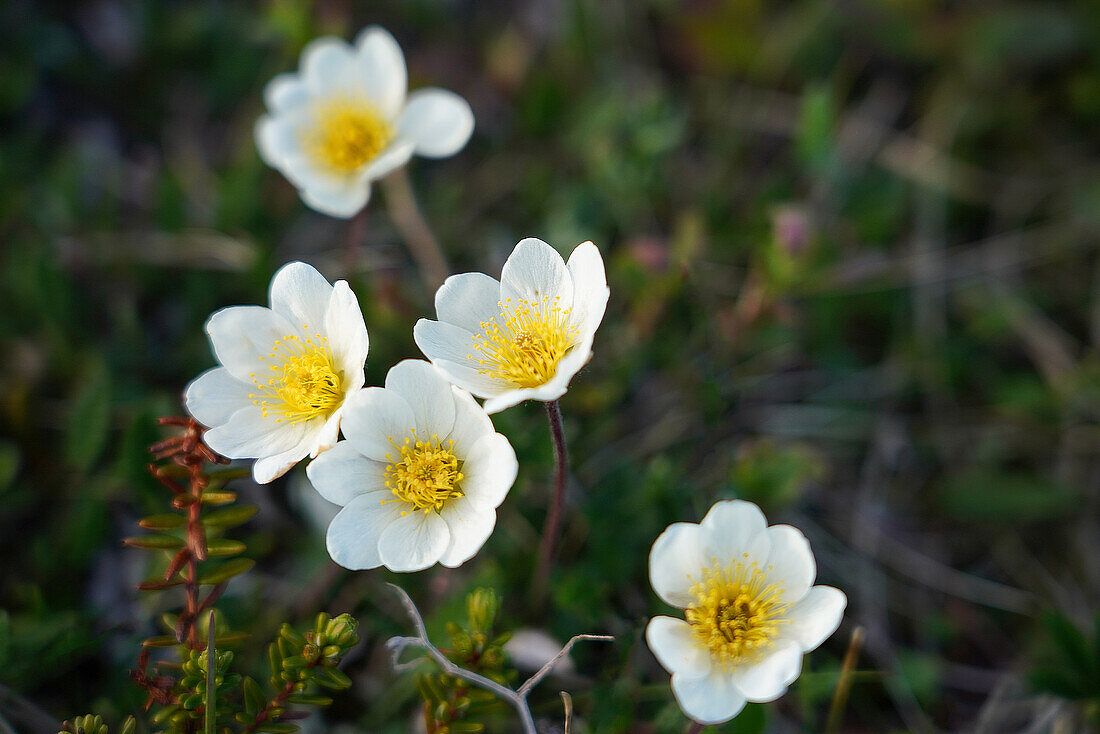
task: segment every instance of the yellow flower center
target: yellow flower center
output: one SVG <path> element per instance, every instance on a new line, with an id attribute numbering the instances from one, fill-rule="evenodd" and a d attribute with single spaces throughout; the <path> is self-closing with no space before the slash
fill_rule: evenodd
<path id="1" fill-rule="evenodd" d="M 327 339 L 317 334 L 313 338 L 288 335 L 276 341 L 270 354 L 261 359 L 270 366 L 270 373 L 263 375 L 250 375 L 258 391 L 249 395 L 255 405 L 260 405 L 263 417 L 275 416 L 277 421 L 300 422 L 320 416 L 328 417 L 339 407 L 344 397 L 342 373 L 337 370 Z M 308 335 L 308 326 L 303 324 L 303 329 Z"/>
<path id="2" fill-rule="evenodd" d="M 385 486 L 389 488 L 397 499 L 388 501 L 402 501 L 412 505 L 412 511 L 420 510 L 426 512 L 441 510 L 448 500 L 464 495 L 458 484 L 462 481 L 461 464 L 453 452 L 454 441 L 450 440 L 445 444 L 435 435 L 425 442 L 418 439 L 413 429 L 411 439 L 407 437 L 402 445 L 398 445 L 392 437 L 388 439 L 396 453 L 387 454 L 386 458 L 389 463 L 385 470 Z"/>
<path id="3" fill-rule="evenodd" d="M 755 563 L 747 565 L 735 561 L 723 568 L 716 563 L 712 568 L 704 570 L 704 578 L 690 589 L 696 600 L 686 611 L 686 617 L 698 641 L 709 649 L 715 663 L 730 669 L 739 664 L 757 660 L 765 650 L 773 645 L 781 625 L 789 621 L 784 617 L 791 604 L 783 602 L 783 590 L 780 584 L 768 583 L 767 575 Z"/>
<path id="4" fill-rule="evenodd" d="M 393 135 L 392 127 L 369 102 L 339 96 L 316 110 L 314 123 L 303 135 L 303 147 L 322 166 L 340 173 L 352 173 L 374 158 L 387 146 Z"/>
<path id="5" fill-rule="evenodd" d="M 473 345 L 481 357 L 468 356 L 482 366 L 478 373 L 506 380 L 519 387 L 530 388 L 544 384 L 554 377 L 559 362 L 572 348 L 579 330 L 569 324 L 570 309 L 558 306 L 559 298 L 546 296 L 539 301 L 531 302 L 521 299 L 508 299 L 498 304 L 501 308 L 501 316 L 480 324 L 483 331 L 473 337 Z"/>

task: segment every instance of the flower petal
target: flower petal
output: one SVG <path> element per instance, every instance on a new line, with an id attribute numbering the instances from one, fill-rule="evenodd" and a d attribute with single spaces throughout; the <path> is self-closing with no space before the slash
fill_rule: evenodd
<path id="1" fill-rule="evenodd" d="M 379 541 L 379 551 L 383 565 L 395 572 L 410 572 L 424 569 L 436 563 L 447 549 L 450 543 L 450 532 L 447 524 L 437 512 L 409 511 L 405 515 L 398 517 L 389 524 L 383 532 Z M 392 506 L 403 503 L 395 503 L 387 506 Z"/>
<path id="2" fill-rule="evenodd" d="M 474 117 L 468 102 L 455 93 L 437 88 L 424 88 L 411 93 L 398 123 L 398 136 L 413 141 L 418 155 L 433 158 L 449 157 L 462 149 L 471 136 L 474 126 Z"/>
<path id="3" fill-rule="evenodd" d="M 362 387 L 365 381 L 364 372 L 364 364 L 369 351 L 369 339 L 362 312 L 355 295 L 346 281 L 339 281 L 333 286 L 324 316 L 324 324 L 325 334 L 339 370 L 343 373 L 344 387 L 346 393 L 350 393 Z"/>
<path id="4" fill-rule="evenodd" d="M 501 504 L 514 483 L 518 472 L 518 463 L 515 452 L 506 437 L 498 433 L 493 433 L 482 437 L 476 442 L 466 456 L 462 467 L 463 479 L 460 486 L 472 503 L 481 508 L 495 508 Z"/>
<path id="5" fill-rule="evenodd" d="M 406 437 L 411 437 L 410 431 L 415 425 L 412 409 L 402 397 L 391 391 L 376 387 L 368 387 L 346 398 L 341 426 L 345 436 L 359 452 L 368 458 L 385 463 L 389 460 L 385 457 L 394 451 L 392 441 L 402 445 Z"/>
<path id="6" fill-rule="evenodd" d="M 302 328 L 308 326 L 308 336 L 311 336 L 323 327 L 325 314 L 334 287 L 312 266 L 302 262 L 291 262 L 281 267 L 272 278 L 269 290 L 269 297 L 271 309 L 297 327 Z"/>
<path id="7" fill-rule="evenodd" d="M 357 69 L 360 84 L 380 113 L 388 120 L 395 119 L 403 106 L 407 89 L 407 71 L 403 53 L 398 43 L 389 32 L 378 26 L 369 26 L 360 33 L 356 41 Z"/>
<path id="8" fill-rule="evenodd" d="M 300 59 L 300 75 L 309 91 L 315 95 L 325 93 L 342 87 L 356 65 L 354 51 L 351 46 L 341 39 L 328 36 L 314 39 L 303 49 Z"/>
<path id="9" fill-rule="evenodd" d="M 273 456 L 260 458 L 255 461 L 252 468 L 253 479 L 258 484 L 266 484 L 282 476 L 296 464 L 308 455 L 309 451 L 307 442 L 303 441 L 291 449 Z"/>
<path id="10" fill-rule="evenodd" d="M 237 379 L 253 385 L 252 374 L 259 372 L 267 372 L 267 367 L 261 358 L 269 354 L 277 340 L 298 332 L 289 322 L 268 308 L 257 306 L 234 306 L 221 309 L 210 316 L 205 325 L 216 358 Z"/>
<path id="11" fill-rule="evenodd" d="M 764 567 L 771 546 L 765 517 L 755 504 L 742 500 L 729 500 L 715 503 L 701 522 L 703 553 L 708 562 L 716 562 L 724 566 L 732 560 L 750 563 L 755 562 Z"/>
<path id="12" fill-rule="evenodd" d="M 816 564 L 807 539 L 798 529 L 788 525 L 778 525 L 767 528 L 771 543 L 771 548 L 767 562 L 769 581 L 782 583 L 786 602 L 797 602 L 803 598 L 813 583 L 816 576 Z"/>
<path id="13" fill-rule="evenodd" d="M 312 421 L 296 423 L 286 422 L 278 423 L 275 418 L 263 417 L 259 406 L 250 405 L 237 411 L 225 422 L 208 430 L 204 435 L 204 442 L 216 452 L 229 458 L 238 459 L 274 456 L 298 446 L 308 432 L 317 427 Z"/>
<path id="14" fill-rule="evenodd" d="M 204 372 L 187 386 L 185 393 L 185 406 L 190 415 L 204 426 L 211 427 L 227 421 L 233 413 L 252 404 L 249 394 L 254 388 L 253 383 L 245 383 L 234 377 L 225 367 L 217 367 Z"/>
<path id="15" fill-rule="evenodd" d="M 282 73 L 270 80 L 264 89 L 263 95 L 266 108 L 274 113 L 303 106 L 309 101 L 309 94 L 307 88 L 296 73 Z"/>
<path id="16" fill-rule="evenodd" d="M 494 433 L 494 427 L 486 412 L 472 397 L 468 392 L 452 385 L 451 389 L 455 406 L 455 419 L 454 426 L 448 438 L 454 441 L 454 451 L 457 456 L 465 461 L 475 443 L 483 437 Z"/>
<path id="17" fill-rule="evenodd" d="M 502 268 L 501 283 L 501 299 L 505 301 L 509 298 L 537 302 L 544 298 L 559 299 L 556 304 L 564 308 L 572 307 L 574 292 L 572 278 L 560 254 L 548 244 L 536 238 L 527 238 L 518 243 Z"/>
<path id="18" fill-rule="evenodd" d="M 686 621 L 666 616 L 659 616 L 651 619 L 646 629 L 646 638 L 648 646 L 663 667 L 671 673 L 681 673 L 691 677 L 705 676 L 711 669 L 711 658 L 709 650 L 697 642 L 691 627 Z"/>
<path id="19" fill-rule="evenodd" d="M 368 163 L 359 175 L 362 180 L 370 181 L 382 178 L 394 170 L 406 164 L 414 152 L 415 144 L 408 140 L 396 139 L 389 146 Z"/>
<path id="20" fill-rule="evenodd" d="M 444 439 L 451 433 L 455 419 L 455 402 L 450 384 L 443 375 L 427 361 L 407 359 L 390 368 L 385 381 L 385 388 L 401 396 L 412 409 L 414 424 L 418 439 L 426 441 L 434 435 Z"/>
<path id="21" fill-rule="evenodd" d="M 700 528 L 697 524 L 678 522 L 669 526 L 655 541 L 649 557 L 650 581 L 657 595 L 668 604 L 684 609 L 695 600 L 689 589 L 701 576 L 702 571 L 707 565 L 700 546 Z"/>
<path id="22" fill-rule="evenodd" d="M 349 219 L 359 212 L 369 201 L 371 190 L 368 182 L 352 179 L 343 187 L 328 187 L 322 188 L 316 187 L 302 188 L 298 191 L 304 203 L 311 208 L 320 213 L 337 218 Z"/>
<path id="23" fill-rule="evenodd" d="M 445 359 L 433 359 L 432 363 L 441 370 L 454 385 L 479 397 L 488 397 L 505 393 L 512 389 L 502 380 L 481 373 L 467 361 L 460 363 Z"/>
<path id="24" fill-rule="evenodd" d="M 753 702 L 764 702 L 773 700 L 784 694 L 789 686 L 798 676 L 801 670 L 802 652 L 797 643 L 792 640 L 779 640 L 763 659 L 758 662 L 735 669 L 730 675 L 734 684 L 747 700 Z"/>
<path id="25" fill-rule="evenodd" d="M 453 568 L 460 565 L 474 556 L 490 536 L 495 525 L 496 517 L 495 509 L 481 507 L 469 497 L 450 499 L 438 514 L 447 523 L 450 533 L 450 543 L 440 559 L 442 565 Z"/>
<path id="26" fill-rule="evenodd" d="M 345 440 L 337 443 L 334 447 L 323 453 L 307 465 L 306 472 L 309 481 L 320 495 L 328 501 L 341 506 L 349 504 L 354 498 L 362 494 L 376 492 L 391 494 L 385 486 L 385 464 L 367 458 L 360 453 L 351 441 Z"/>
<path id="27" fill-rule="evenodd" d="M 254 136 L 259 154 L 264 163 L 270 166 L 281 170 L 284 151 L 282 128 L 274 117 L 264 114 L 257 122 L 254 128 Z"/>
<path id="28" fill-rule="evenodd" d="M 339 565 L 352 570 L 358 570 L 375 568 L 383 564 L 379 549 L 379 541 L 386 529 L 402 518 L 400 503 L 381 503 L 379 492 L 355 496 L 336 516 L 330 524 L 327 532 L 326 543 L 331 558 Z"/>
<path id="29" fill-rule="evenodd" d="M 671 687 L 682 710 L 692 719 L 703 724 L 715 724 L 727 721 L 736 716 L 745 707 L 746 699 L 732 683 L 729 676 L 722 672 L 712 670 L 710 674 L 698 677 L 691 677 L 680 673 L 672 674 Z"/>
<path id="30" fill-rule="evenodd" d="M 491 415 L 495 414 L 527 400 L 551 401 L 557 399 L 568 390 L 563 382 L 553 381 L 535 388 L 507 388 L 487 398 L 484 404 L 485 411 Z"/>
<path id="31" fill-rule="evenodd" d="M 472 333 L 479 333 L 482 329 L 481 324 L 494 318 L 501 313 L 499 281 L 483 273 L 472 272 L 449 276 L 435 293 L 435 305 L 437 317 L 440 321 L 455 325 Z"/>
<path id="32" fill-rule="evenodd" d="M 570 316 L 570 322 L 577 327 L 581 334 L 591 334 L 595 332 L 603 318 L 610 292 L 607 283 L 603 260 L 597 247 L 591 242 L 585 242 L 575 248 L 568 261 L 567 266 L 573 280 L 574 292 Z"/>
<path id="33" fill-rule="evenodd" d="M 843 592 L 830 586 L 812 586 L 804 597 L 790 608 L 786 616 L 791 622 L 782 634 L 795 640 L 804 652 L 814 650 L 836 631 L 841 621 L 847 600 Z"/>

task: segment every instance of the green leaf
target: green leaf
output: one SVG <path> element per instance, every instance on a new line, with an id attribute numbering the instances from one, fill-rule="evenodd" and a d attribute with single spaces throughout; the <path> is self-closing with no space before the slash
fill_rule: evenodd
<path id="1" fill-rule="evenodd" d="M 267 732 L 270 734 L 292 734 L 297 731 L 298 731 L 299 727 L 295 725 L 286 723 L 266 723 L 256 727 L 255 731 L 260 732 Z"/>
<path id="2" fill-rule="evenodd" d="M 352 681 L 347 675 L 335 668 L 330 667 L 310 668 L 309 673 L 313 681 L 326 688 L 337 690 L 344 690 L 351 687 Z"/>
<path id="3" fill-rule="evenodd" d="M 140 520 L 138 524 L 145 529 L 160 531 L 172 530 L 183 526 L 185 522 L 185 516 L 175 513 L 166 513 L 148 516 Z"/>
<path id="4" fill-rule="evenodd" d="M 64 445 L 66 457 L 71 464 L 81 471 L 88 471 L 98 458 L 107 442 L 110 430 L 111 398 L 110 383 L 106 362 L 98 355 L 87 360 L 86 366 L 78 380 L 76 392 L 72 399 Z"/>
<path id="5" fill-rule="evenodd" d="M 249 570 L 255 565 L 255 561 L 251 559 L 241 558 L 228 561 L 217 566 L 203 571 L 200 575 L 199 579 L 199 583 L 213 585 L 221 583 L 233 577 Z"/>
<path id="6" fill-rule="evenodd" d="M 248 714 L 254 720 L 256 714 L 263 709 L 267 702 L 266 697 L 258 683 L 250 677 L 246 677 L 243 681 L 243 686 L 245 709 Z"/>
<path id="7" fill-rule="evenodd" d="M 207 541 L 207 553 L 209 557 L 222 557 L 235 555 L 243 552 L 246 548 L 245 543 L 235 540 L 221 538 L 219 539 L 212 539 Z"/>
<path id="8" fill-rule="evenodd" d="M 142 642 L 142 647 L 171 647 L 180 644 L 174 635 L 162 635 L 147 639 Z"/>
<path id="9" fill-rule="evenodd" d="M 238 505 L 217 510 L 204 515 L 202 521 L 205 526 L 213 528 L 229 528 L 243 524 L 252 518 L 258 512 L 259 507 L 255 505 Z"/>
<path id="10" fill-rule="evenodd" d="M 1065 617 L 1056 612 L 1051 612 L 1044 616 L 1043 623 L 1045 628 L 1067 663 L 1071 664 L 1074 669 L 1073 673 L 1082 678 L 1088 679 L 1094 676 L 1094 662 L 1089 653 L 1089 645 L 1083 633 Z"/>
<path id="11" fill-rule="evenodd" d="M 322 707 L 328 706 L 332 703 L 332 699 L 326 696 L 305 694 L 292 694 L 287 699 L 289 703 L 293 704 Z"/>
<path id="12" fill-rule="evenodd" d="M 174 536 L 158 534 L 159 535 L 150 535 L 133 537 L 124 539 L 123 543 L 129 546 L 152 550 L 169 550 L 181 548 L 184 544 L 183 540 Z"/>
<path id="13" fill-rule="evenodd" d="M 138 583 L 137 588 L 144 591 L 161 590 L 173 587 L 185 583 L 183 579 L 178 576 L 166 581 L 162 578 L 157 577 L 148 579 Z"/>

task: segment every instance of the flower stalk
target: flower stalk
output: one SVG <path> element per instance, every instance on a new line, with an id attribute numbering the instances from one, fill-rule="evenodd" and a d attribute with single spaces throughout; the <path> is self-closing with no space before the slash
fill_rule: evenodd
<path id="1" fill-rule="evenodd" d="M 538 553 L 536 569 L 532 585 L 532 600 L 535 607 L 540 606 L 545 599 L 548 587 L 554 548 L 559 531 L 569 464 L 567 446 L 564 433 L 563 419 L 559 401 L 555 400 L 545 403 L 555 458 L 555 485 Z"/>
<path id="2" fill-rule="evenodd" d="M 385 194 L 386 205 L 391 219 L 400 234 L 416 264 L 426 291 L 433 294 L 450 273 L 450 267 L 440 244 L 418 206 L 407 172 L 400 167 L 382 180 L 381 184 Z"/>

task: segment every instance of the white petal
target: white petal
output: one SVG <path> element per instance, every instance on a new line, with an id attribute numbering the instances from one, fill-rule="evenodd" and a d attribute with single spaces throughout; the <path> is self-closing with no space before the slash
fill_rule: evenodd
<path id="1" fill-rule="evenodd" d="M 565 384 L 554 382 L 535 388 L 517 388 L 507 389 L 487 398 L 484 404 L 485 411 L 491 415 L 495 414 L 527 400 L 539 400 L 544 402 L 557 399 L 567 391 Z"/>
<path id="2" fill-rule="evenodd" d="M 375 386 L 361 390 L 348 397 L 345 401 L 342 423 L 342 429 L 345 436 L 359 452 L 368 458 L 385 463 L 388 455 L 394 452 L 393 441 L 402 446 L 405 440 L 412 437 L 410 431 L 415 425 L 413 413 L 408 403 L 399 394 Z"/>
<path id="3" fill-rule="evenodd" d="M 418 439 L 427 441 L 434 435 L 443 440 L 451 433 L 455 419 L 455 400 L 449 383 L 443 375 L 427 361 L 409 359 L 401 362 L 390 369 L 386 377 L 385 388 L 401 396 L 411 407 Z"/>
<path id="4" fill-rule="evenodd" d="M 276 119 L 267 114 L 258 119 L 254 129 L 254 136 L 261 159 L 269 166 L 281 169 L 284 151 L 282 143 L 284 139 L 281 134 L 281 129 Z"/>
<path id="5" fill-rule="evenodd" d="M 434 158 L 448 157 L 458 152 L 468 142 L 474 127 L 474 117 L 468 102 L 455 93 L 437 88 L 424 88 L 411 93 L 398 124 L 398 136 L 415 142 L 417 155 Z"/>
<path id="6" fill-rule="evenodd" d="M 672 689 L 681 708 L 691 719 L 703 724 L 715 724 L 727 721 L 736 716 L 745 707 L 746 699 L 731 682 L 729 675 L 713 670 L 709 675 L 693 677 L 678 673 L 673 675 L 671 681 Z"/>
<path id="7" fill-rule="evenodd" d="M 709 650 L 697 642 L 691 627 L 686 621 L 666 616 L 659 616 L 650 620 L 646 630 L 646 639 L 650 649 L 664 668 L 671 673 L 681 673 L 691 677 L 705 676 L 711 669 L 711 656 Z"/>
<path id="8" fill-rule="evenodd" d="M 449 323 L 420 318 L 414 326 L 414 341 L 429 360 L 443 359 L 460 363 L 466 363 L 473 359 L 474 351 L 473 334 L 467 330 Z"/>
<path id="9" fill-rule="evenodd" d="M 356 496 L 366 493 L 379 492 L 391 494 L 385 486 L 385 464 L 367 458 L 358 452 L 351 441 L 345 440 L 337 443 L 334 447 L 323 453 L 307 465 L 306 472 L 308 479 L 319 494 L 328 501 L 341 506 L 349 504 Z"/>
<path id="10" fill-rule="evenodd" d="M 804 652 L 814 650 L 836 631 L 841 621 L 847 600 L 843 592 L 830 586 L 813 586 L 804 597 L 790 608 L 786 616 L 791 621 L 783 631 L 783 636 L 793 638 Z"/>
<path id="11" fill-rule="evenodd" d="M 324 332 L 343 378 L 345 392 L 350 393 L 362 387 L 365 381 L 364 366 L 369 349 L 369 340 L 362 313 L 355 295 L 346 281 L 338 281 L 333 287 L 323 319 Z"/>
<path id="12" fill-rule="evenodd" d="M 401 503 L 382 503 L 379 492 L 356 496 L 338 513 L 329 526 L 326 539 L 328 551 L 334 562 L 348 569 L 355 570 L 375 568 L 383 564 L 379 551 L 379 542 L 385 530 L 396 521 L 401 519 Z"/>
<path id="13" fill-rule="evenodd" d="M 359 176 L 365 180 L 370 181 L 382 178 L 394 170 L 406 164 L 413 154 L 415 146 L 410 140 L 396 139 L 384 150 L 368 163 Z"/>
<path id="14" fill-rule="evenodd" d="M 400 46 L 389 32 L 379 26 L 371 26 L 361 32 L 356 41 L 357 64 L 360 84 L 380 113 L 388 120 L 396 119 L 404 103 L 407 86 L 407 74 L 405 60 Z"/>
<path id="15" fill-rule="evenodd" d="M 494 427 L 486 412 L 471 396 L 468 392 L 457 387 L 451 386 L 455 407 L 455 419 L 454 426 L 448 438 L 454 441 L 454 453 L 465 461 L 475 443 L 483 437 L 494 433 Z"/>
<path id="16" fill-rule="evenodd" d="M 282 453 L 296 447 L 313 427 L 309 421 L 297 423 L 286 422 L 277 423 L 275 418 L 263 418 L 259 406 L 249 406 L 234 413 L 226 422 L 212 428 L 204 434 L 204 440 L 211 449 L 224 456 L 235 459 L 267 457 Z"/>
<path id="17" fill-rule="evenodd" d="M 315 458 L 320 454 L 331 449 L 337 442 L 339 438 L 339 429 L 343 410 L 339 409 L 328 417 L 320 428 L 313 437 L 308 447 L 308 452 L 310 456 Z"/>
<path id="18" fill-rule="evenodd" d="M 450 499 L 438 513 L 447 524 L 450 532 L 450 543 L 440 559 L 442 565 L 453 568 L 460 565 L 474 556 L 490 536 L 495 525 L 496 515 L 495 510 L 479 506 L 466 497 Z"/>
<path id="19" fill-rule="evenodd" d="M 701 522 L 703 553 L 708 562 L 724 566 L 733 560 L 746 564 L 757 563 L 762 569 L 766 564 L 771 546 L 765 517 L 755 504 L 742 500 L 717 501 Z"/>
<path id="20" fill-rule="evenodd" d="M 271 309 L 297 327 L 308 327 L 308 333 L 311 337 L 323 327 L 325 313 L 334 287 L 312 266 L 301 262 L 291 262 L 280 268 L 273 277 L 269 290 L 269 297 Z"/>
<path id="21" fill-rule="evenodd" d="M 679 522 L 669 526 L 655 541 L 649 557 L 650 581 L 655 591 L 662 600 L 673 606 L 685 608 L 695 600 L 689 590 L 701 577 L 702 571 L 707 565 L 700 546 L 700 529 L 698 524 Z"/>
<path id="22" fill-rule="evenodd" d="M 445 359 L 433 359 L 432 363 L 443 372 L 453 384 L 479 397 L 488 397 L 505 393 L 512 389 L 507 382 L 479 372 L 476 365 L 471 365 L 469 361 L 460 363 Z"/>
<path id="23" fill-rule="evenodd" d="M 747 700 L 753 702 L 764 702 L 774 700 L 785 693 L 790 683 L 797 678 L 801 670 L 802 652 L 797 643 L 792 640 L 779 640 L 768 652 L 766 657 L 756 663 L 737 668 L 730 674 L 734 684 Z"/>
<path id="24" fill-rule="evenodd" d="M 254 388 L 254 384 L 242 382 L 231 375 L 229 371 L 222 366 L 208 370 L 192 381 L 187 387 L 185 393 L 185 401 L 186 409 L 193 418 L 205 426 L 210 427 L 226 422 L 233 413 L 252 404 L 249 394 Z"/>
<path id="25" fill-rule="evenodd" d="M 484 273 L 471 272 L 448 277 L 435 293 L 435 306 L 438 320 L 453 324 L 472 333 L 479 333 L 482 329 L 481 324 L 500 315 L 500 282 Z"/>
<path id="26" fill-rule="evenodd" d="M 263 94 L 266 108 L 273 112 L 277 112 L 303 106 L 309 101 L 309 94 L 305 84 L 300 79 L 296 73 L 284 73 L 276 76 L 266 85 Z"/>
<path id="27" fill-rule="evenodd" d="M 341 188 L 328 187 L 323 189 L 314 187 L 300 189 L 299 193 L 305 204 L 316 211 L 337 218 L 350 219 L 360 211 L 369 200 L 371 191 L 367 181 L 350 180 L 345 187 Z"/>
<path id="28" fill-rule="evenodd" d="M 252 472 L 254 481 L 258 484 L 266 484 L 282 476 L 296 464 L 308 455 L 309 450 L 305 442 L 300 442 L 297 446 L 284 452 L 268 457 L 258 459 L 253 463 Z"/>
<path id="29" fill-rule="evenodd" d="M 767 529 L 771 542 L 771 548 L 767 562 L 767 572 L 770 581 L 782 584 L 786 601 L 796 602 L 802 599 L 813 583 L 816 576 L 816 564 L 808 541 L 800 531 L 790 525 L 776 525 Z"/>
<path id="30" fill-rule="evenodd" d="M 354 51 L 351 46 L 342 40 L 334 37 L 321 37 L 312 41 L 303 49 L 300 60 L 300 75 L 308 89 L 315 95 L 324 93 L 343 86 L 350 73 L 354 71 L 356 64 Z"/>
<path id="31" fill-rule="evenodd" d="M 495 508 L 501 504 L 512 486 L 518 473 L 518 462 L 512 446 L 504 436 L 498 433 L 493 433 L 483 437 L 475 443 L 465 458 L 462 468 L 463 478 L 460 486 L 472 502 L 480 508 Z"/>
<path id="32" fill-rule="evenodd" d="M 258 372 L 268 372 L 267 368 L 261 358 L 269 355 L 277 340 L 299 332 L 290 323 L 267 308 L 258 306 L 234 306 L 219 310 L 210 316 L 205 326 L 217 360 L 239 380 L 253 384 L 252 375 Z"/>
<path id="33" fill-rule="evenodd" d="M 562 308 L 572 307 L 574 292 L 572 278 L 560 254 L 551 246 L 536 238 L 527 238 L 518 243 L 502 268 L 501 283 L 501 298 L 507 303 L 508 298 L 537 302 L 546 297 Z"/>
<path id="34" fill-rule="evenodd" d="M 573 279 L 574 294 L 569 321 L 583 334 L 594 333 L 602 320 L 610 293 L 607 284 L 603 261 L 599 251 L 593 243 L 585 242 L 575 248 L 566 265 Z"/>
<path id="35" fill-rule="evenodd" d="M 406 515 L 399 517 L 389 524 L 383 532 L 379 542 L 379 551 L 383 565 L 395 572 L 410 572 L 424 569 L 436 563 L 450 544 L 450 534 L 447 523 L 435 512 L 409 511 Z"/>

